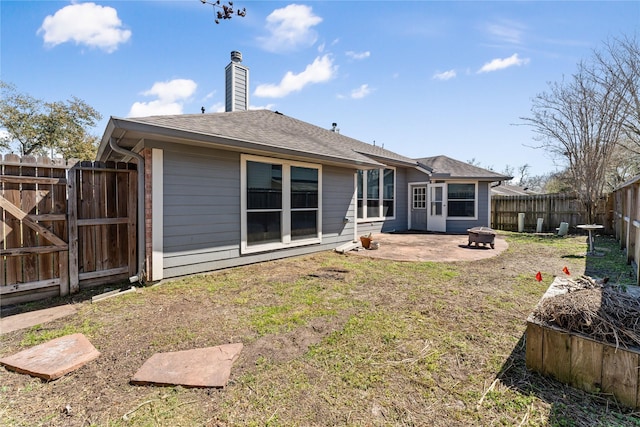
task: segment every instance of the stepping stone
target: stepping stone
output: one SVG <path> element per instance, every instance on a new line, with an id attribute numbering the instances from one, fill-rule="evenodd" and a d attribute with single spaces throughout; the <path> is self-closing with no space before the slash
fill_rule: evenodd
<path id="1" fill-rule="evenodd" d="M 83 334 L 78 333 L 58 338 L 36 346 L 7 357 L 0 359 L 0 364 L 11 370 L 37 377 L 50 381 L 57 379 L 64 375 L 77 369 L 89 362 L 97 358 L 100 354 Z"/>
<path id="2" fill-rule="evenodd" d="M 3 334 L 30 327 L 58 319 L 76 313 L 77 309 L 72 305 L 63 305 L 55 307 L 13 315 L 6 317 L 0 319 L 0 334 Z"/>
<path id="3" fill-rule="evenodd" d="M 130 383 L 138 385 L 178 385 L 188 387 L 198 387 L 202 388 L 211 387 L 223 388 L 229 380 L 231 367 L 238 357 L 243 347 L 243 343 L 233 343 L 212 347 L 182 351 L 163 353 L 157 353 L 147 360 L 131 379 Z"/>

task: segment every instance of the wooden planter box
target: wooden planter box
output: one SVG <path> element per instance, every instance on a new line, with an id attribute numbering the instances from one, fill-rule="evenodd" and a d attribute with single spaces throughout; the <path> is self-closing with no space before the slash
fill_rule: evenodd
<path id="1" fill-rule="evenodd" d="M 636 349 L 628 349 L 597 341 L 585 336 L 540 324 L 530 316 L 527 320 L 526 339 L 526 368 L 582 390 L 612 394 L 620 404 L 633 408 L 640 408 L 639 378 L 640 366 L 640 351 Z M 542 299 L 554 295 L 559 292 L 553 289 L 558 279 L 556 279 Z"/>

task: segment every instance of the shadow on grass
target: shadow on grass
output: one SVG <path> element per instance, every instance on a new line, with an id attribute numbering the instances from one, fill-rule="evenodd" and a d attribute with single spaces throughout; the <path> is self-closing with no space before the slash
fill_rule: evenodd
<path id="1" fill-rule="evenodd" d="M 499 372 L 497 377 L 503 385 L 526 396 L 534 396 L 551 406 L 550 415 L 545 425 L 552 426 L 640 426 L 640 419 L 633 410 L 619 405 L 611 395 L 593 394 L 582 391 L 527 369 L 525 360 L 526 334 L 523 334 Z"/>
<path id="2" fill-rule="evenodd" d="M 597 255 L 586 254 L 585 267 L 585 274 L 595 278 L 608 278 L 610 283 L 624 285 L 636 285 L 634 269 L 632 265 L 627 263 L 627 259 L 625 250 L 621 249 L 620 244 L 614 237 L 603 235 L 596 235 L 594 245 Z"/>

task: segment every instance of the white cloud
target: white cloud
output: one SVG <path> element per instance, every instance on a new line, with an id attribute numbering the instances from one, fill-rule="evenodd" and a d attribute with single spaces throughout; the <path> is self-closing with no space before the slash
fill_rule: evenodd
<path id="1" fill-rule="evenodd" d="M 45 18 L 42 25 L 38 30 L 36 34 L 43 34 L 45 44 L 49 46 L 55 46 L 59 44 L 72 41 L 79 45 L 85 45 L 94 48 L 98 48 L 110 53 L 116 50 L 120 44 L 129 40 L 132 34 L 130 30 L 123 29 L 121 21 L 118 17 L 116 9 L 106 6 L 101 6 L 94 3 L 82 3 L 69 5 L 57 11 L 54 15 L 50 15 Z"/>
<path id="2" fill-rule="evenodd" d="M 369 88 L 368 84 L 363 84 L 358 88 L 351 91 L 351 95 L 350 95 L 352 99 L 360 99 L 365 97 L 371 93 L 373 91 Z"/>
<path id="3" fill-rule="evenodd" d="M 454 69 L 443 72 L 434 74 L 433 79 L 446 81 L 447 80 L 454 78 L 458 75 Z"/>
<path id="4" fill-rule="evenodd" d="M 325 82 L 333 78 L 337 70 L 337 66 L 334 66 L 332 58 L 328 54 L 321 57 L 317 57 L 312 64 L 308 65 L 305 70 L 298 74 L 288 71 L 282 79 L 279 84 L 262 84 L 257 87 L 254 94 L 259 97 L 280 98 L 294 92 L 302 90 L 305 86 L 309 84 Z"/>
<path id="5" fill-rule="evenodd" d="M 486 29 L 490 36 L 503 42 L 514 44 L 521 44 L 526 26 L 518 22 L 510 20 L 503 20 L 499 22 L 487 24 Z"/>
<path id="6" fill-rule="evenodd" d="M 148 90 L 142 93 L 142 95 L 149 96 L 154 96 L 158 99 L 147 102 L 136 102 L 132 105 L 128 117 L 138 117 L 170 114 L 168 115 L 182 114 L 183 110 L 184 104 L 195 92 L 197 85 L 193 80 L 183 79 L 175 79 L 167 82 L 157 82 Z"/>
<path id="7" fill-rule="evenodd" d="M 358 60 L 364 59 L 370 57 L 370 53 L 369 51 L 361 52 L 348 51 L 344 53 L 347 54 L 345 55 L 353 59 Z"/>
<path id="8" fill-rule="evenodd" d="M 530 58 L 519 58 L 517 53 L 507 58 L 498 58 L 494 59 L 489 62 L 484 64 L 476 73 L 480 73 L 491 72 L 507 68 L 514 66 L 520 66 L 528 64 L 530 62 Z"/>
<path id="9" fill-rule="evenodd" d="M 258 38 L 265 50 L 273 52 L 294 50 L 300 47 L 308 47 L 313 45 L 317 39 L 317 33 L 311 28 L 321 23 L 323 19 L 313 14 L 311 7 L 303 5 L 291 4 L 283 8 L 274 10 L 266 19 L 267 22 L 266 27 L 270 34 L 266 37 Z"/>

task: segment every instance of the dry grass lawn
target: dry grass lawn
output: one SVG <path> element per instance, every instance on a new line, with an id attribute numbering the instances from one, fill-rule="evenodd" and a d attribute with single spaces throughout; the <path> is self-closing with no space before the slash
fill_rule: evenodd
<path id="1" fill-rule="evenodd" d="M 525 320 L 551 282 L 567 266 L 574 275 L 585 273 L 625 283 L 631 279 L 630 269 L 613 239 L 599 238 L 596 245 L 608 255 L 599 259 L 585 258 L 585 236 L 571 236 L 565 239 L 508 234 L 509 249 L 496 258 L 472 262 L 442 263 L 393 262 L 327 252 L 185 278 L 93 304 L 75 297 L 79 310 L 77 315 L 32 328 L 3 335 L 0 358 L 64 334 L 83 332 L 102 354 L 97 360 L 60 379 L 49 383 L 0 368 L 0 424 L 10 426 L 235 426 L 309 426 L 342 425 L 365 426 L 453 426 L 458 425 L 555 426 L 640 425 L 640 419 L 607 396 L 581 392 L 526 370 L 524 359 Z M 240 341 L 246 346 L 234 366 L 228 386 L 223 390 L 133 386 L 128 382 L 143 362 L 155 353 L 204 347 Z M 544 275 L 542 284 L 533 279 L 538 270 Z"/>

